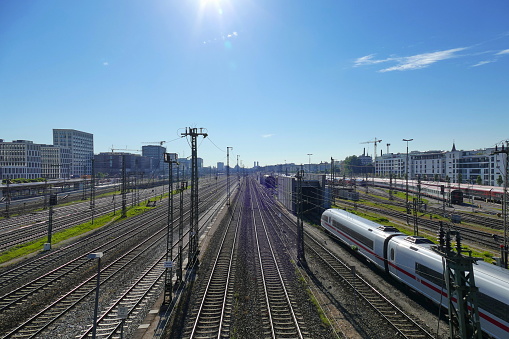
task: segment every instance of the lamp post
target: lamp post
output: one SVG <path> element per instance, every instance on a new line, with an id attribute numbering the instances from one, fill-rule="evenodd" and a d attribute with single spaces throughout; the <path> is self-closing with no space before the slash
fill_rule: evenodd
<path id="1" fill-rule="evenodd" d="M 408 213 L 409 215 L 408 196 L 408 142 L 413 141 L 413 137 L 412 139 L 402 139 L 405 143 L 406 141 L 406 161 L 405 165 L 406 169 L 406 206 L 407 214 L 406 219 L 408 225 L 409 220 Z"/>
<path id="2" fill-rule="evenodd" d="M 234 149 L 232 148 L 234 147 L 227 147 L 227 185 L 227 205 L 230 206 L 230 177 L 229 179 L 230 174 L 229 155 L 229 151 Z"/>
<path id="3" fill-rule="evenodd" d="M 95 252 L 97 253 L 92 253 L 88 254 L 88 258 L 91 259 L 98 259 L 98 265 L 96 290 L 95 303 L 92 334 L 92 338 L 96 338 L 97 321 L 98 309 L 99 293 L 100 281 L 101 259 L 103 255 L 103 252 Z"/>

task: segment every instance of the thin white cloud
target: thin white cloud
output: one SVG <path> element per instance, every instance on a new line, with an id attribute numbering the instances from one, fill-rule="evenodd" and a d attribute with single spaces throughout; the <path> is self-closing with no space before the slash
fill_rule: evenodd
<path id="1" fill-rule="evenodd" d="M 509 49 L 504 49 L 506 50 L 503 50 L 495 54 L 496 55 L 500 55 L 509 54 Z"/>
<path id="2" fill-rule="evenodd" d="M 413 56 L 397 58 L 392 58 L 392 60 L 396 60 L 399 64 L 395 66 L 389 67 L 381 70 L 378 72 L 401 71 L 412 70 L 425 68 L 437 62 L 457 57 L 459 55 L 455 54 L 468 48 L 466 46 L 461 48 L 456 48 L 447 50 L 428 53 L 417 54 Z"/>
<path id="3" fill-rule="evenodd" d="M 471 66 L 472 67 L 476 67 L 491 63 L 495 62 L 495 60 L 484 60 L 486 61 L 481 61 L 476 64 Z"/>
<path id="4" fill-rule="evenodd" d="M 356 67 L 366 65 L 370 65 L 387 62 L 390 61 L 396 60 L 399 58 L 394 58 L 378 59 L 380 60 L 373 59 L 374 55 L 375 54 L 370 54 L 372 55 L 369 55 L 356 59 L 354 63 L 354 67 Z"/>
<path id="5" fill-rule="evenodd" d="M 109 66 L 109 63 L 107 62 L 103 62 L 103 66 Z"/>
<path id="6" fill-rule="evenodd" d="M 261 138 L 269 138 L 275 135 L 273 134 L 265 134 L 261 136 L 263 137 Z"/>

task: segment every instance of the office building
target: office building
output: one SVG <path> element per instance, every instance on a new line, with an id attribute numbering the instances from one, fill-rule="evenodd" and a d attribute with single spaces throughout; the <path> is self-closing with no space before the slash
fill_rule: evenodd
<path id="1" fill-rule="evenodd" d="M 58 146 L 66 147 L 70 149 L 71 155 L 70 173 L 71 177 L 80 177 L 84 175 L 92 175 L 92 162 L 94 149 L 93 138 L 93 134 L 88 133 L 71 129 L 53 129 L 53 145 Z"/>

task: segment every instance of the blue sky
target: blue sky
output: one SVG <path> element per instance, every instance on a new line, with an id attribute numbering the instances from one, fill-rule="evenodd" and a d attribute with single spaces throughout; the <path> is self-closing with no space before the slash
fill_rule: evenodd
<path id="1" fill-rule="evenodd" d="M 386 152 L 389 142 L 391 152 L 406 152 L 405 138 L 413 138 L 410 150 L 448 150 L 454 141 L 459 149 L 485 148 L 509 137 L 509 2 L 502 0 L 483 1 L 341 0 L 306 1 L 292 0 L 171 0 L 137 1 L 131 0 L 45 1 L 1 0 L 0 8 L 0 138 L 7 140 L 26 139 L 39 143 L 52 143 L 52 128 L 70 128 L 93 133 L 96 154 L 112 147 L 140 149 L 144 142 L 165 140 L 168 151 L 190 156 L 187 140 L 179 138 L 185 127 L 204 127 L 210 137 L 199 141 L 198 153 L 207 166 L 226 159 L 226 146 L 233 146 L 233 160 L 238 154 L 245 167 L 251 167 L 256 160 L 262 165 L 290 162 L 307 163 L 309 152 L 314 163 L 361 153 L 366 146 L 372 155 L 372 145 L 360 143 L 382 138 L 379 148 Z"/>

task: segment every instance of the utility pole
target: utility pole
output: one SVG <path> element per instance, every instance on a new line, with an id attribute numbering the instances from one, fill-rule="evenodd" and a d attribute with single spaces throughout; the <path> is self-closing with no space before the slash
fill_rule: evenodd
<path id="1" fill-rule="evenodd" d="M 230 174 L 229 157 L 229 151 L 234 149 L 232 148 L 234 147 L 227 147 L 227 205 L 230 206 Z"/>
<path id="2" fill-rule="evenodd" d="M 296 175 L 297 181 L 297 199 L 296 203 L 297 211 L 297 253 L 298 261 L 300 265 L 305 266 L 306 262 L 304 248 L 304 242 L 303 219 L 303 206 L 302 183 L 304 172 L 302 169 L 299 172 L 298 170 Z"/>
<path id="3" fill-rule="evenodd" d="M 503 196 L 502 207 L 503 220 L 504 238 L 504 242 L 502 250 L 502 264 L 504 268 L 508 268 L 508 248 L 507 225 L 507 204 L 508 196 L 507 198 L 508 190 L 509 168 L 509 141 L 506 140 L 505 143 L 506 143 L 505 148 L 503 142 L 501 150 L 499 150 L 497 145 L 493 154 L 505 154 L 505 172 Z"/>
<path id="4" fill-rule="evenodd" d="M 239 159 L 240 155 L 237 155 L 237 166 L 236 164 L 237 168 L 237 174 L 238 180 L 240 183 L 240 179 L 239 166 Z"/>
<path id="5" fill-rule="evenodd" d="M 178 238 L 177 269 L 176 273 L 178 285 L 182 281 L 183 259 L 183 219 L 184 221 L 183 212 L 184 207 L 183 200 L 183 194 L 187 186 L 187 182 L 181 181 L 181 186 L 179 190 L 179 217 Z"/>
<path id="6" fill-rule="evenodd" d="M 209 135 L 203 131 L 202 127 L 198 133 L 198 129 L 189 127 L 190 128 L 186 128 L 186 132 L 181 134 L 183 136 L 191 136 L 191 150 L 192 154 L 191 159 L 191 197 L 190 220 L 189 256 L 188 261 L 188 267 L 194 267 L 195 263 L 197 263 L 198 247 L 198 213 L 199 215 L 198 206 L 198 175 L 197 152 L 197 137 L 202 136 L 205 138 Z"/>
<path id="7" fill-rule="evenodd" d="M 51 188 L 50 192 L 49 203 L 49 213 L 48 226 L 48 230 L 47 243 L 44 244 L 44 251 L 48 251 L 51 250 L 52 234 L 52 230 L 53 214 L 54 212 L 52 207 L 57 205 L 57 194 Z"/>
<path id="8" fill-rule="evenodd" d="M 168 163 L 169 173 L 169 188 L 167 227 L 167 237 L 165 265 L 165 285 L 163 305 L 167 306 L 171 304 L 172 298 L 173 284 L 172 286 L 173 270 L 174 263 L 173 260 L 173 213 L 173 175 L 172 164 L 178 164 L 178 157 L 177 153 L 164 153 L 164 162 Z"/>
<path id="9" fill-rule="evenodd" d="M 6 210 L 6 218 L 10 218 L 10 204 L 11 200 L 10 183 L 10 179 L 6 179 L 7 190 L 7 194 L 5 206 Z"/>
<path id="10" fill-rule="evenodd" d="M 91 196 L 90 200 L 91 218 L 91 223 L 94 224 L 95 204 L 95 172 L 94 159 L 91 159 L 92 163 L 91 180 Z"/>
<path id="11" fill-rule="evenodd" d="M 407 225 L 409 222 L 409 216 L 410 211 L 408 199 L 408 160 L 409 162 L 408 155 L 408 142 L 413 141 L 413 137 L 412 139 L 403 139 L 404 142 L 406 142 L 406 160 L 405 165 L 406 169 L 405 173 L 406 181 L 406 206 L 407 214 L 406 219 Z"/>
<path id="12" fill-rule="evenodd" d="M 473 339 L 481 339 L 482 337 L 478 307 L 478 289 L 475 285 L 473 265 L 478 259 L 471 257 L 471 251 L 462 250 L 460 232 L 445 230 L 441 221 L 438 235 L 439 239 L 439 247 L 432 248 L 445 258 L 445 269 L 444 273 L 445 283 L 448 293 L 448 302 L 449 328 L 450 338 Z M 456 252 L 453 251 L 451 245 L 451 235 L 456 235 Z M 468 252 L 469 256 L 462 256 L 463 252 Z"/>
<path id="13" fill-rule="evenodd" d="M 419 235 L 418 222 L 418 213 L 420 209 L 421 201 L 421 182 L 420 177 L 421 176 L 417 175 L 418 181 L 417 187 L 418 191 L 417 198 L 413 198 L 414 216 L 414 235 L 417 236 Z"/>
<path id="14" fill-rule="evenodd" d="M 124 153 L 122 156 L 122 185 L 121 189 L 122 201 L 122 210 L 121 217 L 124 218 L 127 216 L 127 183 L 126 162 L 126 156 Z"/>
<path id="15" fill-rule="evenodd" d="M 393 193 L 392 188 L 393 180 L 392 182 L 393 175 L 392 171 L 391 173 L 389 173 L 390 184 L 389 189 L 389 200 L 393 200 Z"/>
<path id="16" fill-rule="evenodd" d="M 335 197 L 334 193 L 335 189 L 335 171 L 334 160 L 332 156 L 331 159 L 331 184 L 332 186 L 330 194 L 331 196 L 331 204 L 330 202 L 331 208 L 335 201 Z"/>

